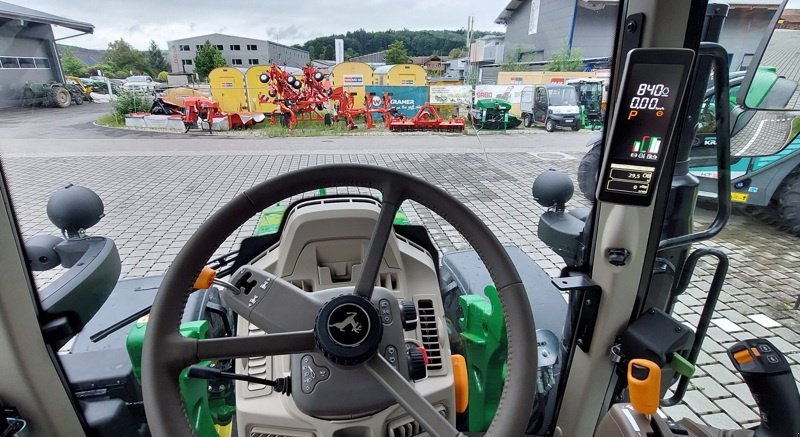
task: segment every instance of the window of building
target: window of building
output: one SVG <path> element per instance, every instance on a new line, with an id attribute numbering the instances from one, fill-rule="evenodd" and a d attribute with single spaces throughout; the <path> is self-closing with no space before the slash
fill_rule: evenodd
<path id="1" fill-rule="evenodd" d="M 4 68 L 19 68 L 18 58 L 14 57 L 0 57 L 0 64 Z"/>
<path id="2" fill-rule="evenodd" d="M 202 44 L 198 44 L 197 46 L 196 44 L 196 50 L 200 50 L 203 46 Z"/>
<path id="3" fill-rule="evenodd" d="M 258 48 L 256 44 L 248 44 L 247 46 L 247 50 L 250 51 L 254 51 L 258 50 Z"/>
<path id="4" fill-rule="evenodd" d="M 188 45 L 180 45 L 179 47 L 180 51 L 190 51 L 190 46 Z"/>
<path id="5" fill-rule="evenodd" d="M 193 60 L 189 59 L 183 59 L 182 61 L 182 65 L 186 66 L 187 65 L 191 66 L 192 64 L 193 66 Z"/>
<path id="6" fill-rule="evenodd" d="M 50 62 L 48 58 L 34 58 L 36 68 L 49 69 L 51 65 L 50 66 Z"/>
<path id="7" fill-rule="evenodd" d="M 231 64 L 234 65 L 242 65 L 242 59 L 234 58 L 231 59 Z"/>
<path id="8" fill-rule="evenodd" d="M 216 48 L 221 51 L 224 50 L 224 46 L 220 44 L 219 44 L 215 46 L 217 47 Z"/>
<path id="9" fill-rule="evenodd" d="M 236 44 L 231 44 L 230 46 L 230 50 L 235 51 L 239 51 L 240 49 L 240 45 Z"/>
<path id="10" fill-rule="evenodd" d="M 252 58 L 248 60 L 249 65 L 257 65 L 259 64 L 259 60 L 256 58 Z"/>
<path id="11" fill-rule="evenodd" d="M 36 68 L 35 65 L 34 59 L 30 57 L 19 57 L 18 60 L 20 68 L 29 68 L 31 69 Z"/>

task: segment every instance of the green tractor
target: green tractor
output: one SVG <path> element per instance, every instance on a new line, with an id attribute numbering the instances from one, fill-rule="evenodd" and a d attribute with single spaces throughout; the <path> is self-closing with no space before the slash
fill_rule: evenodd
<path id="1" fill-rule="evenodd" d="M 581 127 L 593 130 L 598 129 L 602 129 L 604 117 L 603 104 L 603 97 L 605 90 L 605 85 L 602 79 L 568 79 L 565 84 L 574 86 L 578 94 L 578 99 L 581 111 Z"/>
<path id="2" fill-rule="evenodd" d="M 84 104 L 84 93 L 74 84 L 66 84 L 52 81 L 45 83 L 29 83 L 24 86 L 22 93 L 22 105 L 28 107 L 38 105 L 46 107 L 53 107 L 66 108 L 73 102 L 78 105 Z"/>

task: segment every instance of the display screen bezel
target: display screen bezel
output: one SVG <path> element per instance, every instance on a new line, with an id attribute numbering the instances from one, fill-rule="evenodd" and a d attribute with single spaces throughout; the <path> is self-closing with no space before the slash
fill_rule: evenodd
<path id="1" fill-rule="evenodd" d="M 649 49 L 635 49 L 629 52 L 620 85 L 611 126 L 611 131 L 607 138 L 609 146 L 606 150 L 604 165 L 600 175 L 597 194 L 599 201 L 638 206 L 647 206 L 651 204 L 665 158 L 670 148 L 676 124 L 677 117 L 680 112 L 683 99 L 685 95 L 688 78 L 690 74 L 694 57 L 694 51 L 687 49 Z M 632 77 L 635 65 L 677 65 L 683 67 L 678 86 L 673 90 L 675 99 L 666 130 L 663 134 L 662 149 L 656 160 L 639 160 L 632 158 L 620 158 L 621 153 L 614 153 L 623 149 L 630 150 L 630 145 L 618 140 L 622 135 L 621 129 L 627 129 L 629 124 L 621 122 L 621 117 L 625 116 L 628 109 L 627 102 L 623 100 L 628 89 L 630 81 L 639 81 L 641 78 Z M 607 183 L 614 165 L 637 165 L 653 167 L 649 188 L 645 194 L 636 194 L 607 190 Z"/>

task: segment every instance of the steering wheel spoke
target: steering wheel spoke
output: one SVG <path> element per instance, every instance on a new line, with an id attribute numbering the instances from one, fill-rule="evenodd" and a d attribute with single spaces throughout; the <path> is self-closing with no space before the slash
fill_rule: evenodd
<path id="1" fill-rule="evenodd" d="M 355 288 L 355 294 L 359 295 L 367 299 L 370 299 L 379 273 L 381 264 L 389 237 L 393 228 L 394 219 L 399 208 L 405 198 L 398 190 L 388 188 L 382 192 L 383 196 L 380 213 L 371 237 L 365 258 L 362 264 L 361 274 Z"/>
<path id="2" fill-rule="evenodd" d="M 307 352 L 315 349 L 315 343 L 313 331 L 309 330 L 284 333 L 280 333 L 241 337 L 218 338 L 195 340 L 195 362 L 206 360 L 234 358 L 243 358 L 257 356 L 268 356 Z"/>
<path id="3" fill-rule="evenodd" d="M 383 356 L 377 354 L 365 364 L 369 372 L 385 389 L 389 391 L 398 403 L 402 405 L 409 414 L 415 418 L 430 435 L 441 436 L 464 436 L 440 414 L 434 408 Z"/>

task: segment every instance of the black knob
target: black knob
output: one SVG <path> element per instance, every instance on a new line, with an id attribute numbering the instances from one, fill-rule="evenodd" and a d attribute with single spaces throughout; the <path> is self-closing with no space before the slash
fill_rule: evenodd
<path id="1" fill-rule="evenodd" d="M 405 331 L 410 331 L 416 329 L 418 318 L 415 304 L 410 301 L 404 301 L 402 304 L 402 326 Z"/>
<path id="2" fill-rule="evenodd" d="M 332 299 L 321 308 L 317 315 L 314 332 L 317 347 L 329 361 L 342 365 L 353 365 L 362 363 L 373 356 L 378 347 L 382 337 L 382 325 L 376 309 L 371 302 L 359 296 L 352 294 L 345 294 Z"/>
<path id="3" fill-rule="evenodd" d="M 427 374 L 425 359 L 423 352 L 415 345 L 409 345 L 406 350 L 408 362 L 410 379 L 414 381 L 418 381 L 426 378 Z"/>

